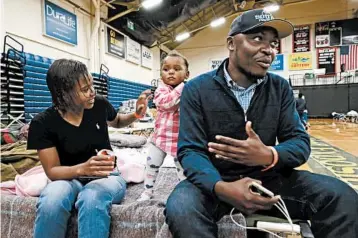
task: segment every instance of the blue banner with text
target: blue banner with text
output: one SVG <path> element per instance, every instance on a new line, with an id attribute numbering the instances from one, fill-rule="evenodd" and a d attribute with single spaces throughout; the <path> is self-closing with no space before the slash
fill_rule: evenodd
<path id="1" fill-rule="evenodd" d="M 77 45 L 77 16 L 74 14 L 46 0 L 44 0 L 44 16 L 45 34 L 50 37 L 57 38 L 55 39 L 61 40 L 74 45 Z"/>
<path id="2" fill-rule="evenodd" d="M 278 54 L 275 59 L 272 63 L 270 69 L 268 70 L 272 71 L 275 71 L 284 70 L 284 55 L 282 54 Z"/>

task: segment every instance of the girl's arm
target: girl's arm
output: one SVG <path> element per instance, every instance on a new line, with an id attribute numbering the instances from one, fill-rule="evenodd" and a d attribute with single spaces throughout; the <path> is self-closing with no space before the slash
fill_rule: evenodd
<path id="1" fill-rule="evenodd" d="M 179 105 L 181 93 L 184 87 L 184 83 L 183 82 L 173 89 L 175 90 L 170 91 L 168 87 L 159 87 L 155 92 L 154 98 L 154 102 L 157 108 L 163 111 L 176 111 L 179 107 Z"/>

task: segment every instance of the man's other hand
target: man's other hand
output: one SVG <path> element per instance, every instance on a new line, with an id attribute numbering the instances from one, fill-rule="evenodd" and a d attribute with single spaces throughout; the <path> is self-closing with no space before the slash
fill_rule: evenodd
<path id="1" fill-rule="evenodd" d="M 255 132 L 252 128 L 252 122 L 247 122 L 245 127 L 248 138 L 245 140 L 240 140 L 232 138 L 219 135 L 216 136 L 216 139 L 219 143 L 210 142 L 208 145 L 209 152 L 214 153 L 218 159 L 222 159 L 231 161 L 235 163 L 243 164 L 249 166 L 263 166 L 270 165 L 273 161 L 273 155 L 271 149 L 262 142 L 260 138 Z"/>

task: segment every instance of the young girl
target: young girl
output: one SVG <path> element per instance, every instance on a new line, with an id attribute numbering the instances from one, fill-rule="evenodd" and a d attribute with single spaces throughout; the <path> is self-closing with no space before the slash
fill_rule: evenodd
<path id="1" fill-rule="evenodd" d="M 149 148 L 146 169 L 144 185 L 146 189 L 138 200 L 141 201 L 147 200 L 152 197 L 154 184 L 160 167 L 162 165 L 167 154 L 169 154 L 174 157 L 174 161 L 177 168 L 177 172 L 179 180 L 185 179 L 182 168 L 179 162 L 176 158 L 179 126 L 179 105 L 181 93 L 184 87 L 184 80 L 188 79 L 189 75 L 188 62 L 183 56 L 175 52 L 170 52 L 162 62 L 161 69 L 161 77 L 163 84 L 159 85 L 154 94 L 154 100 L 157 110 L 157 116 L 155 124 L 155 129 L 152 141 Z"/>
<path id="2" fill-rule="evenodd" d="M 46 80 L 52 97 L 53 106 L 38 114 L 32 121 L 29 128 L 28 149 L 37 149 L 40 160 L 47 176 L 52 182 L 48 184 L 42 192 L 38 201 L 34 232 L 34 237 L 65 237 L 66 233 L 68 220 L 74 206 L 78 211 L 78 237 L 108 237 L 110 225 L 110 209 L 112 204 L 120 203 L 125 194 L 126 184 L 122 176 L 109 176 L 114 167 L 114 158 L 109 156 L 98 153 L 106 149 L 111 150 L 108 133 L 107 123 L 114 127 L 120 127 L 130 124 L 145 113 L 150 90 L 143 92 L 137 102 L 136 113 L 124 115 L 117 114 L 115 110 L 105 97 L 96 96 L 93 84 L 93 80 L 86 67 L 83 63 L 72 60 L 61 59 L 54 62 L 49 69 Z"/>

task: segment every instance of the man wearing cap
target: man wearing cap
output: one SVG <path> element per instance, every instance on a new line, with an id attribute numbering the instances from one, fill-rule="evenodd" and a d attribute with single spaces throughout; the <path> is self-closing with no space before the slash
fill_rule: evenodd
<path id="1" fill-rule="evenodd" d="M 250 186 L 252 182 L 256 181 L 283 199 L 292 218 L 310 220 L 312 224 L 312 230 L 316 238 L 331 238 L 335 237 L 346 238 L 358 237 L 358 219 L 355 218 L 358 210 L 358 197 L 356 192 L 346 184 L 337 179 L 304 171 L 298 171 L 293 169 L 307 162 L 310 152 L 310 140 L 301 123 L 296 109 L 293 93 L 287 81 L 281 77 L 267 72 L 276 55 L 275 48 L 279 40 L 292 34 L 293 28 L 289 22 L 279 19 L 274 19 L 272 15 L 262 10 L 250 10 L 237 17 L 232 23 L 227 42 L 229 56 L 218 69 L 201 75 L 187 83 L 182 93 L 180 111 L 180 127 L 178 147 L 178 158 L 183 166 L 187 179 L 178 184 L 168 199 L 165 214 L 169 228 L 174 237 L 203 237 L 207 238 L 218 237 L 218 228 L 216 222 L 229 213 L 233 207 L 245 214 L 257 212 L 283 217 L 274 205 L 279 197 L 267 198 L 252 192 Z M 276 137 L 279 142 L 276 146 Z"/>

